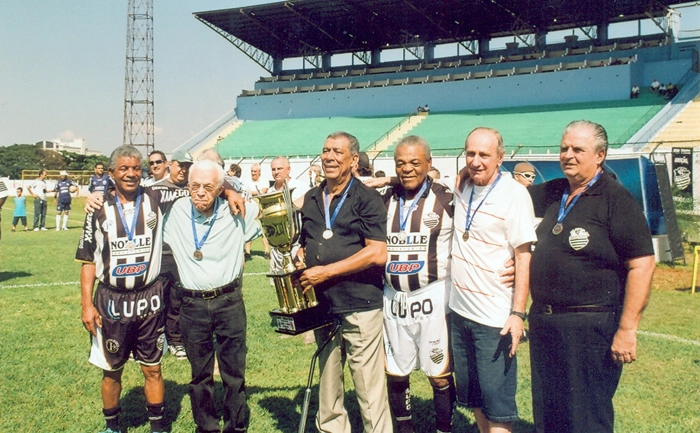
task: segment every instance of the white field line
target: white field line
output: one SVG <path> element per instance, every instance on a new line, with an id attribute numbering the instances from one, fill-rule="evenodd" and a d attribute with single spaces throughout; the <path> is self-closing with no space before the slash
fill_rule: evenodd
<path id="1" fill-rule="evenodd" d="M 645 336 L 667 340 L 681 343 L 691 345 L 700 346 L 700 341 L 686 339 L 679 337 L 671 335 L 652 332 L 646 331 L 638 331 L 638 334 Z"/>
<path id="2" fill-rule="evenodd" d="M 59 286 L 63 286 L 78 285 L 81 283 L 78 281 L 71 281 L 67 282 L 62 282 L 42 283 L 26 284 L 4 285 L 0 285 L 0 289 L 25 288 L 40 287 Z M 265 275 L 268 273 L 260 272 L 254 273 L 244 273 L 243 276 L 258 276 Z"/>

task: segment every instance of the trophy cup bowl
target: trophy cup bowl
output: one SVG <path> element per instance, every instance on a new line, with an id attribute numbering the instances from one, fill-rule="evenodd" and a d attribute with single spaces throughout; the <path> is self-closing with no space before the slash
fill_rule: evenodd
<path id="1" fill-rule="evenodd" d="M 293 262 L 292 250 L 299 238 L 301 231 L 301 215 L 294 207 L 289 190 L 285 184 L 284 190 L 253 197 L 260 206 L 260 214 L 259 218 L 262 228 L 263 235 L 271 246 L 278 250 L 283 256 L 283 273 L 266 275 L 274 281 L 279 308 L 270 312 L 276 323 L 276 332 L 295 335 L 330 323 L 331 319 L 327 313 L 318 311 L 319 304 L 313 287 L 305 293 L 299 279 L 304 269 L 297 269 Z"/>

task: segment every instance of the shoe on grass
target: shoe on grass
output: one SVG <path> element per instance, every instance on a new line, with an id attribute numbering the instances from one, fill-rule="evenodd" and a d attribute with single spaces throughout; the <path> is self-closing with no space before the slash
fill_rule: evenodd
<path id="1" fill-rule="evenodd" d="M 180 345 L 172 345 L 168 347 L 168 349 L 172 355 L 176 357 L 178 360 L 182 360 L 187 359 L 187 355 L 184 346 Z"/>
<path id="2" fill-rule="evenodd" d="M 47 231 L 49 230 L 44 227 L 40 227 L 42 228 L 39 230 L 43 231 Z"/>

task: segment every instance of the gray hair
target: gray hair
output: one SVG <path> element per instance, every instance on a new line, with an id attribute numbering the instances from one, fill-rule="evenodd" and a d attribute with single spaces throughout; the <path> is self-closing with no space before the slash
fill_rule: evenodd
<path id="1" fill-rule="evenodd" d="M 192 164 L 189 170 L 188 177 L 188 181 L 191 181 L 193 174 L 197 171 L 209 172 L 214 171 L 216 174 L 216 187 L 222 186 L 224 182 L 225 174 L 223 168 L 214 161 L 206 159 L 201 159 Z"/>
<path id="2" fill-rule="evenodd" d="M 136 158 L 139 162 L 140 165 L 143 157 L 141 152 L 133 146 L 129 145 L 123 145 L 118 147 L 111 153 L 109 163 L 108 169 L 112 170 L 116 169 L 118 159 L 126 157 L 127 158 Z"/>
<path id="3" fill-rule="evenodd" d="M 469 138 L 474 132 L 479 131 L 487 131 L 492 133 L 496 137 L 497 141 L 497 152 L 499 156 L 503 156 L 505 153 L 505 148 L 503 139 L 500 133 L 495 129 L 487 127 L 477 127 L 470 132 L 467 137 L 465 141 L 465 150 L 466 148 L 466 144 Z"/>
<path id="4" fill-rule="evenodd" d="M 215 149 L 207 149 L 200 155 L 198 159 L 199 161 L 208 160 L 213 161 L 220 165 L 223 168 L 225 164 L 223 160 L 219 154 Z"/>
<path id="5" fill-rule="evenodd" d="M 328 135 L 327 139 L 333 139 L 344 138 L 349 141 L 349 146 L 350 154 L 353 155 L 359 154 L 360 148 L 359 142 L 357 138 L 351 134 L 343 131 L 337 131 Z"/>
<path id="6" fill-rule="evenodd" d="M 397 151 L 400 147 L 407 146 L 411 146 L 413 145 L 418 146 L 422 149 L 426 156 L 426 159 L 431 159 L 431 151 L 430 146 L 427 141 L 423 138 L 419 136 L 415 135 L 409 135 L 400 140 L 396 145 L 394 149 L 394 159 L 397 155 Z"/>
<path id="7" fill-rule="evenodd" d="M 608 137 L 605 129 L 601 124 L 586 120 L 577 120 L 569 123 L 564 130 L 562 134 L 562 141 L 566 134 L 575 129 L 582 128 L 588 128 L 592 133 L 595 139 L 595 152 L 597 153 L 602 151 L 607 154 L 608 144 Z"/>
<path id="8" fill-rule="evenodd" d="M 276 161 L 282 161 L 285 165 L 286 167 L 290 167 L 290 163 L 288 158 L 285 156 L 276 156 L 275 159 L 274 157 L 270 163 L 271 164 Z"/>
<path id="9" fill-rule="evenodd" d="M 261 168 L 260 164 L 259 163 L 255 163 L 253 164 L 252 164 L 250 168 L 251 170 L 254 169 L 260 170 Z"/>

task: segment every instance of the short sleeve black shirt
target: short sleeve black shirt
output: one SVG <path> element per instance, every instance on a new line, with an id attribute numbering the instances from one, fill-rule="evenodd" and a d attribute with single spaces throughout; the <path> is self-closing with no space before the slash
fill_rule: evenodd
<path id="1" fill-rule="evenodd" d="M 551 232 L 556 223 L 562 194 L 569 186 L 568 179 L 558 179 L 528 188 L 532 197 L 536 216 L 544 217 L 537 230 L 538 241 L 532 256 L 530 270 L 530 289 L 534 303 L 564 306 L 593 305 L 621 306 L 627 274 L 624 263 L 630 259 L 653 254 L 652 240 L 646 219 L 639 205 L 631 194 L 620 184 L 605 173 L 592 187 L 583 193 L 563 221 L 563 231 L 557 236 Z"/>
<path id="2" fill-rule="evenodd" d="M 365 240 L 370 240 L 386 242 L 386 227 L 387 215 L 386 208 L 379 194 L 356 179 L 347 188 L 347 197 L 339 211 L 332 227 L 333 235 L 330 239 L 324 239 L 322 233 L 326 229 L 323 196 L 323 191 L 326 185 L 325 181 L 318 187 L 313 188 L 306 193 L 302 210 L 302 230 L 300 242 L 305 249 L 307 267 L 331 264 L 347 258 L 360 251 L 365 245 Z M 382 266 L 374 266 L 356 273 L 331 279 L 315 287 L 317 294 L 330 305 L 331 311 L 335 313 L 343 313 L 376 309 L 382 307 L 383 285 L 382 279 L 384 271 Z M 342 193 L 332 199 L 329 214 L 333 214 L 341 199 Z"/>

